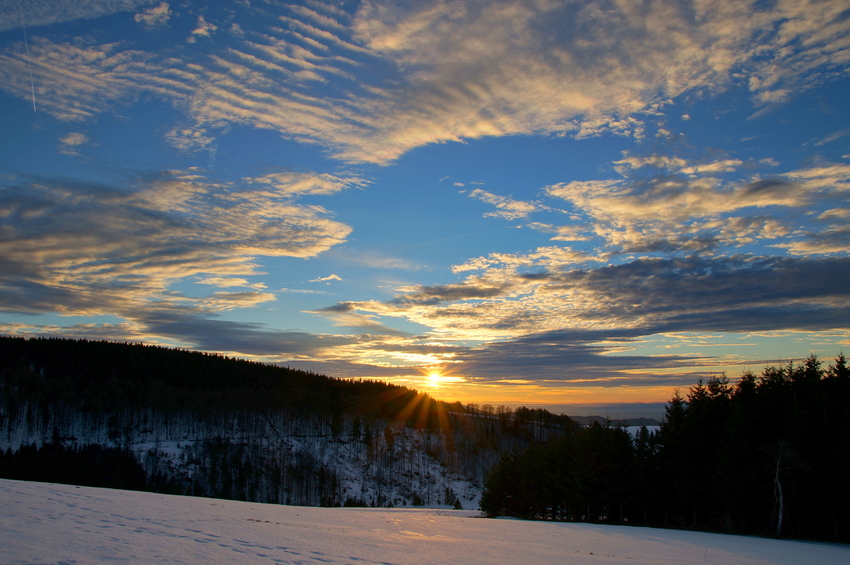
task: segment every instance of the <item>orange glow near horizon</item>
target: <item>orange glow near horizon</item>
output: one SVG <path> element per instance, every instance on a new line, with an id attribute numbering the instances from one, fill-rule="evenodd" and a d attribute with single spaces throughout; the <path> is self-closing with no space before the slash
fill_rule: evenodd
<path id="1" fill-rule="evenodd" d="M 678 388 L 684 395 L 688 387 L 666 386 L 639 386 L 631 385 L 609 386 L 597 386 L 565 383 L 561 385 L 521 380 L 490 382 L 486 383 L 459 376 L 442 367 L 422 368 L 418 373 L 378 379 L 424 392 L 434 399 L 449 402 L 501 405 L 513 407 L 526 406 L 589 405 L 659 403 L 668 403 Z"/>
<path id="2" fill-rule="evenodd" d="M 505 385 L 453 384 L 440 387 L 438 396 L 442 400 L 454 402 L 515 406 L 526 405 L 558 405 L 562 404 L 575 405 L 585 404 L 589 405 L 639 403 L 667 403 L 679 387 L 668 386 L 654 387 L 622 386 L 618 387 L 545 387 L 534 384 L 513 386 L 505 390 Z"/>

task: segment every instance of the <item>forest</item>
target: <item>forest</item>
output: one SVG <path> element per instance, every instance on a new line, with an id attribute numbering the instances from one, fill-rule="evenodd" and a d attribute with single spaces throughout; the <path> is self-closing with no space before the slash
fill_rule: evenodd
<path id="1" fill-rule="evenodd" d="M 651 434 L 644 427 L 634 438 L 622 428 L 595 424 L 582 428 L 572 428 L 560 437 L 503 456 L 486 481 L 480 508 L 489 516 L 513 516 L 523 518 L 629 524 L 796 538 L 850 542 L 850 373 L 843 353 L 827 368 L 814 354 L 800 363 L 768 367 L 758 376 L 748 371 L 734 384 L 723 374 L 693 385 L 684 398 L 677 392 L 669 402 L 659 431 Z"/>
<path id="2" fill-rule="evenodd" d="M 0 477 L 81 484 L 287 504 L 337 506 L 345 504 L 379 506 L 425 504 L 476 507 L 485 476 L 503 454 L 555 437 L 574 424 L 569 418 L 537 409 L 517 409 L 442 402 L 414 390 L 377 381 L 351 381 L 205 353 L 134 344 L 43 338 L 28 339 L 0 337 Z M 87 466 L 98 471 L 86 474 Z"/>
<path id="3" fill-rule="evenodd" d="M 850 372 L 843 354 L 826 366 L 816 357 L 743 375 L 735 382 L 720 374 L 672 396 L 658 431 L 631 433 L 616 421 L 581 425 L 569 417 L 536 409 L 441 402 L 417 391 L 379 381 L 352 381 L 211 354 L 135 344 L 56 339 L 0 337 L 0 477 L 298 505 L 356 506 L 442 505 L 480 509 L 488 516 L 625 524 L 849 542 L 850 534 Z"/>

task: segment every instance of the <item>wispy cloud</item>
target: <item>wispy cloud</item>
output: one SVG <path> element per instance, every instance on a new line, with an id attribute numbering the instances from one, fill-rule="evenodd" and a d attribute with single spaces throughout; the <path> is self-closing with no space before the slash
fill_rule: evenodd
<path id="1" fill-rule="evenodd" d="M 373 334 L 403 336 L 409 336 L 410 334 L 389 327 L 377 320 L 374 315 L 358 313 L 353 305 L 344 303 L 340 303 L 333 306 L 306 312 L 330 318 L 336 326 L 350 328 Z M 372 355 L 376 355 L 373 350 Z"/>
<path id="2" fill-rule="evenodd" d="M 351 176 L 341 177 L 329 174 L 284 172 L 286 173 L 271 173 L 259 177 L 244 179 L 249 182 L 269 185 L 282 192 L 292 195 L 330 195 L 354 187 L 363 187 L 368 183 L 359 177 Z"/>
<path id="3" fill-rule="evenodd" d="M 239 277 L 233 277 L 207 276 L 197 281 L 197 284 L 202 284 L 215 286 L 221 288 L 226 288 L 243 287 L 252 288 L 256 290 L 261 290 L 266 288 L 265 283 L 250 283 L 247 279 Z"/>
<path id="4" fill-rule="evenodd" d="M 0 191 L 0 252 L 4 266 L 0 280 L 3 309 L 24 312 L 56 311 L 66 313 L 116 313 L 151 301 L 193 303 L 189 298 L 168 291 L 172 283 L 185 278 L 202 276 L 201 281 L 219 286 L 236 285 L 261 288 L 243 277 L 259 274 L 256 256 L 312 257 L 344 241 L 351 228 L 328 218 L 322 208 L 295 203 L 286 189 L 274 190 L 259 183 L 260 190 L 213 182 L 192 172 L 158 174 L 142 183 L 139 189 L 130 191 L 72 181 L 36 179 Z M 274 296 L 260 292 L 216 294 L 198 305 L 212 310 L 269 301 Z"/>
<path id="5" fill-rule="evenodd" d="M 0 0 L 0 31 L 21 27 L 21 20 L 28 27 L 40 26 L 81 19 L 91 19 L 122 12 L 131 12 L 145 6 L 153 4 L 157 0 L 43 0 L 23 2 L 19 0 Z"/>
<path id="6" fill-rule="evenodd" d="M 456 339 L 497 340 L 547 332 L 569 331 L 576 332 L 627 330 L 643 335 L 666 332 L 703 331 L 745 332 L 760 328 L 772 330 L 819 330 L 846 327 L 850 292 L 842 282 L 845 273 L 850 274 L 850 258 L 822 260 L 748 256 L 722 258 L 641 259 L 590 269 L 519 271 L 509 265 L 494 265 L 458 284 L 405 288 L 390 302 L 348 302 L 329 308 L 401 317 L 429 326 L 436 335 Z"/>
<path id="7" fill-rule="evenodd" d="M 170 18 L 171 14 L 168 2 L 161 2 L 156 6 L 152 7 L 134 16 L 134 20 L 146 28 L 149 29 L 165 25 Z"/>
<path id="8" fill-rule="evenodd" d="M 201 56 L 182 54 L 177 45 L 165 55 L 128 50 L 121 44 L 80 46 L 40 40 L 34 43 L 32 60 L 37 97 L 45 99 L 45 110 L 64 120 L 91 118 L 127 94 L 146 91 L 176 102 L 187 111 L 187 123 L 174 130 L 173 142 L 188 148 L 192 139 L 205 143 L 222 124 L 246 124 L 273 130 L 292 138 L 321 143 L 343 160 L 385 163 L 422 144 L 514 134 L 542 133 L 587 136 L 605 132 L 642 137 L 645 117 L 682 92 L 721 88 L 746 80 L 757 105 L 778 103 L 793 92 L 840 74 L 846 63 L 844 40 L 850 30 L 842 2 L 782 2 L 756 10 L 731 0 L 712 3 L 712 9 L 686 8 L 675 2 L 657 2 L 639 11 L 632 5 L 595 2 L 548 3 L 525 0 L 449 2 L 437 0 L 402 5 L 383 2 L 363 3 L 354 16 L 320 5 L 282 7 L 276 12 L 261 4 L 252 8 L 258 28 L 232 37 L 231 46 L 205 45 Z M 22 98 L 30 95 L 22 52 L 14 45 L 0 55 L 0 76 L 4 90 Z M 75 7 L 75 14 L 97 15 L 118 9 L 151 6 L 152 2 L 88 3 Z M 201 16 L 191 38 L 206 36 L 229 23 Z M 68 8 L 71 3 L 49 2 L 50 6 Z M 161 3 L 144 13 L 161 13 Z M 369 80 L 354 78 L 353 68 Z"/>
<path id="9" fill-rule="evenodd" d="M 210 22 L 206 21 L 203 15 L 198 16 L 197 25 L 195 29 L 191 31 L 191 34 L 187 40 L 190 43 L 195 43 L 198 37 L 209 37 L 214 32 L 218 30 L 218 26 Z"/>
<path id="10" fill-rule="evenodd" d="M 336 274 L 332 274 L 325 277 L 319 277 L 315 279 L 310 280 L 309 282 L 322 282 L 339 281 L 343 281 L 343 279 L 337 275 Z"/>
<path id="11" fill-rule="evenodd" d="M 77 132 L 73 132 L 59 139 L 60 147 L 59 151 L 61 154 L 72 155 L 79 155 L 78 147 L 89 142 L 88 138 L 85 134 Z"/>
<path id="12" fill-rule="evenodd" d="M 468 194 L 469 198 L 473 198 L 492 205 L 496 207 L 497 211 L 485 213 L 484 216 L 499 217 L 508 220 L 514 220 L 527 217 L 531 213 L 538 210 L 538 206 L 533 203 L 514 200 L 513 198 L 501 196 L 479 189 L 475 189 Z"/>
<path id="13" fill-rule="evenodd" d="M 626 179 L 575 181 L 548 186 L 543 189 L 547 195 L 569 203 L 573 211 L 584 215 L 578 223 L 562 227 L 532 224 L 533 227 L 558 234 L 553 239 L 565 239 L 587 232 L 590 224 L 596 238 L 604 242 L 599 252 L 631 253 L 715 251 L 726 246 L 735 247 L 758 240 L 771 240 L 788 235 L 794 229 L 787 216 L 790 212 L 804 213 L 815 203 L 841 202 L 850 181 L 850 167 L 839 165 L 796 170 L 766 178 L 753 175 L 724 180 L 715 174 L 733 172 L 742 164 L 737 160 L 717 161 L 703 165 L 691 165 L 679 158 L 650 158 L 618 160 L 619 165 L 628 167 Z M 634 173 L 648 164 L 667 170 L 673 169 L 679 172 L 638 176 Z M 801 253 L 805 246 L 796 246 Z"/>
<path id="14" fill-rule="evenodd" d="M 837 131 L 816 142 L 815 145 L 818 146 L 824 145 L 830 143 L 848 135 L 850 135 L 850 128 L 845 128 Z"/>

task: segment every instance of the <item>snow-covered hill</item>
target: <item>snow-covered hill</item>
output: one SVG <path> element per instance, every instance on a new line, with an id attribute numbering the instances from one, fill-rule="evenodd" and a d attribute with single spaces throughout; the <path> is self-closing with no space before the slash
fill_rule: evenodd
<path id="1" fill-rule="evenodd" d="M 28 445 L 57 444 L 68 447 L 95 445 L 124 448 L 133 452 L 149 477 L 156 475 L 172 481 L 185 493 L 274 503 L 319 506 L 341 505 L 347 501 L 370 506 L 412 506 L 478 508 L 484 477 L 503 451 L 511 449 L 510 437 L 493 446 L 480 445 L 482 435 L 475 428 L 493 424 L 479 418 L 466 418 L 448 431 L 406 427 L 402 422 L 344 416 L 332 422 L 317 415 L 297 415 L 282 411 L 268 413 L 249 411 L 212 415 L 185 413 L 167 414 L 151 410 L 91 413 L 64 408 L 48 409 L 30 402 L 0 420 L 0 449 L 13 451 Z"/>
<path id="2" fill-rule="evenodd" d="M 202 564 L 369 564 L 396 565 L 447 564 L 528 565 L 547 564 L 714 564 L 839 565 L 850 563 L 850 546 L 766 539 L 646 528 L 485 519 L 470 511 L 415 509 L 307 508 L 16 481 L 0 480 L 0 563 L 30 564 L 41 563 L 87 564 L 120 562 Z"/>

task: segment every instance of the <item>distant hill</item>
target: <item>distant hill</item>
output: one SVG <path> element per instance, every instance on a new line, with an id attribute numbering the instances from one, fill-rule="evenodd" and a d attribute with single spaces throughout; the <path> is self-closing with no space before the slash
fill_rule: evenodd
<path id="1" fill-rule="evenodd" d="M 609 425 L 623 427 L 643 426 L 652 427 L 658 427 L 662 424 L 659 420 L 652 418 L 639 418 L 611 419 L 597 415 L 592 415 L 588 416 L 569 416 L 572 420 L 584 426 L 588 426 L 595 422 L 604 425 Z"/>

